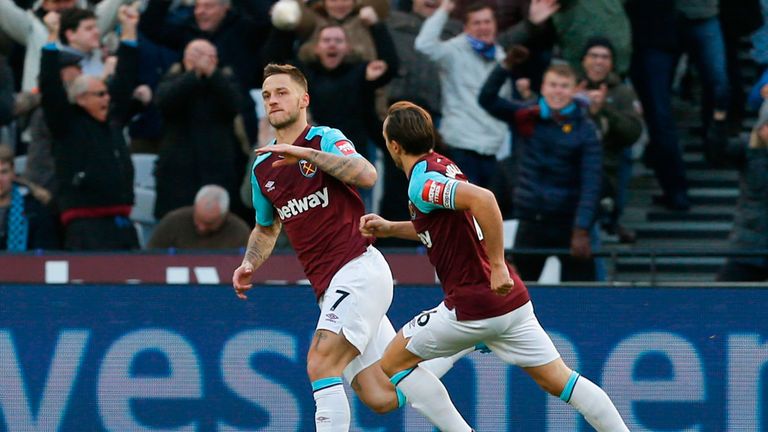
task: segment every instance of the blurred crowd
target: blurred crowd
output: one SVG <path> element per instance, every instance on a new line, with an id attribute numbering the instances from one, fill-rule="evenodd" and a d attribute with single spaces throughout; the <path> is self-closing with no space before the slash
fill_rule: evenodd
<path id="1" fill-rule="evenodd" d="M 672 211 L 690 211 L 691 203 L 672 99 L 686 68 L 695 71 L 700 87 L 701 149 L 711 167 L 735 166 L 742 171 L 742 192 L 732 242 L 740 248 L 768 248 L 768 185 L 766 161 L 768 111 L 765 107 L 749 141 L 737 139 L 744 117 L 759 111 L 768 94 L 768 71 L 755 83 L 745 83 L 739 62 L 749 35 L 754 44 L 751 54 L 758 64 L 768 64 L 768 30 L 762 26 L 767 5 L 753 0 L 309 0 L 103 0 L 0 0 L 0 250 L 64 249 L 73 251 L 128 250 L 143 248 L 232 248 L 244 245 L 254 218 L 248 179 L 254 149 L 272 141 L 261 98 L 262 70 L 270 62 L 298 65 L 309 81 L 311 122 L 340 129 L 383 172 L 374 193 L 362 192 L 366 205 L 388 219 L 407 220 L 406 180 L 387 156 L 380 130 L 387 105 L 406 99 L 430 111 L 440 132 L 439 150 L 453 159 L 471 181 L 496 193 L 505 219 L 519 219 L 516 248 L 568 248 L 572 253 L 563 260 L 563 280 L 594 280 L 597 276 L 592 253 L 603 231 L 631 244 L 637 236 L 621 223 L 634 156 L 653 171 L 663 192 L 654 204 Z M 731 260 L 720 274 L 725 279 L 747 272 L 768 277 L 766 260 Z M 524 280 L 537 278 L 545 258 L 521 254 L 513 259 Z M 381 246 L 408 246 L 385 238 Z"/>

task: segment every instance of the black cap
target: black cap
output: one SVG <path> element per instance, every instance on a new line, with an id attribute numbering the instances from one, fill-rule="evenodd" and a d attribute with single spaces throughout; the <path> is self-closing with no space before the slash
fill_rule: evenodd
<path id="1" fill-rule="evenodd" d="M 615 57 L 615 50 L 613 45 L 611 41 L 607 37 L 601 36 L 593 36 L 586 42 L 581 58 L 582 59 L 585 57 L 590 49 L 596 46 L 606 47 L 611 53 L 612 57 L 616 58 Z"/>

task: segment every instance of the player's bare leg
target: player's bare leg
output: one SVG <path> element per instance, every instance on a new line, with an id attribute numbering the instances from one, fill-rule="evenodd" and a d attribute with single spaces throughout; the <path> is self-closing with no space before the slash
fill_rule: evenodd
<path id="1" fill-rule="evenodd" d="M 350 426 L 351 418 L 349 404 L 343 385 L 341 376 L 345 367 L 360 353 L 343 335 L 320 329 L 316 331 L 307 356 L 307 373 L 312 384 L 314 397 L 316 404 L 315 421 L 317 432 L 347 432 Z"/>
<path id="2" fill-rule="evenodd" d="M 391 382 L 388 376 L 383 372 L 379 361 L 357 374 L 353 380 L 351 386 L 363 403 L 377 413 L 384 414 L 399 408 L 403 404 L 404 395 L 397 396 L 398 390 Z M 460 359 L 475 350 L 474 346 L 458 353 L 453 356 L 433 359 L 419 363 L 419 367 L 426 369 L 439 379 Z"/>
<path id="3" fill-rule="evenodd" d="M 358 373 L 352 381 L 351 386 L 363 403 L 375 412 L 379 414 L 384 414 L 399 409 L 401 400 L 398 396 L 396 387 L 390 382 L 389 378 L 382 370 L 379 362 L 377 362 Z"/>
<path id="4" fill-rule="evenodd" d="M 568 403 L 581 413 L 590 425 L 600 432 L 620 432 L 629 431 L 615 407 L 606 393 L 599 387 L 586 378 L 566 366 L 562 359 L 558 358 L 550 363 L 536 367 L 523 368 L 542 389 Z"/>
<path id="5" fill-rule="evenodd" d="M 443 432 L 466 432 L 472 430 L 456 409 L 451 401 L 446 389 L 437 377 L 427 370 L 416 366 L 424 360 L 406 349 L 408 341 L 403 335 L 402 330 L 391 341 L 384 354 L 381 361 L 381 367 L 385 374 L 390 377 L 391 382 L 397 386 L 407 398 L 413 408 L 421 413 Z"/>

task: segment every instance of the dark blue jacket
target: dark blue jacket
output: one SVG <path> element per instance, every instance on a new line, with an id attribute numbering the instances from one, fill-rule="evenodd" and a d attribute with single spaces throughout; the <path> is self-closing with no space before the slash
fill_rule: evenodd
<path id="1" fill-rule="evenodd" d="M 570 223 L 577 228 L 589 229 L 594 221 L 601 188 L 602 174 L 602 147 L 595 126 L 589 118 L 585 108 L 574 103 L 559 113 L 551 113 L 545 103 L 523 103 L 507 100 L 498 96 L 499 90 L 509 76 L 508 72 L 498 65 L 489 76 L 480 92 L 479 104 L 495 117 L 509 123 L 515 131 L 514 150 L 518 159 L 518 172 L 513 201 L 516 217 L 526 220 L 544 220 L 556 222 Z"/>

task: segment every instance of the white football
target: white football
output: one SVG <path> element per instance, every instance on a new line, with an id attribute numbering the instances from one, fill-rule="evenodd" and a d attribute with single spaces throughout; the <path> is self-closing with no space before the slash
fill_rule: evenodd
<path id="1" fill-rule="evenodd" d="M 301 17 L 301 10 L 299 4 L 294 0 L 280 0 L 272 7 L 271 20 L 273 25 L 280 30 L 291 30 L 295 29 L 299 22 Z"/>

